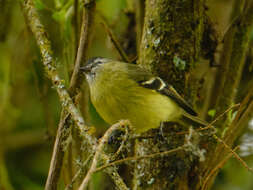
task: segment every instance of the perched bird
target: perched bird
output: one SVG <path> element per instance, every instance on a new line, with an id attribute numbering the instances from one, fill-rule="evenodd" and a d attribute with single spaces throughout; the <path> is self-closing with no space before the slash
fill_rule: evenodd
<path id="1" fill-rule="evenodd" d="M 197 117 L 197 114 L 191 107 L 176 91 L 172 86 L 167 84 L 160 78 L 151 74 L 149 71 L 137 65 L 113 60 L 106 58 L 97 57 L 89 60 L 86 66 L 81 68 L 85 75 L 89 85 L 91 101 L 99 114 L 108 124 L 113 124 L 123 119 L 128 119 L 132 124 L 136 133 L 141 133 L 153 128 L 158 128 L 162 122 L 171 121 L 187 120 L 198 126 L 204 126 L 208 124 Z"/>

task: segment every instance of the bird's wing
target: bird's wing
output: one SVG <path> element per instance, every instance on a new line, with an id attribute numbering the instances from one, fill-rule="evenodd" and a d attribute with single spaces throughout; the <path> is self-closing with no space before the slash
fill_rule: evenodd
<path id="1" fill-rule="evenodd" d="M 171 85 L 167 85 L 165 88 L 160 91 L 160 93 L 166 95 L 170 97 L 181 107 L 188 113 L 193 116 L 197 116 L 198 115 L 195 111 L 189 104 L 187 101 L 183 99 Z"/>
<path id="2" fill-rule="evenodd" d="M 131 64 L 128 64 L 128 69 L 132 71 L 128 72 L 132 74 L 131 75 L 130 77 L 136 81 L 137 83 L 143 87 L 150 89 L 155 90 L 161 94 L 169 97 L 179 106 L 184 109 L 187 113 L 193 116 L 197 116 L 197 114 L 194 110 L 177 92 L 171 85 L 169 85 L 160 78 L 158 77 L 153 76 L 151 73 L 144 69 L 139 67 L 139 66 Z"/>

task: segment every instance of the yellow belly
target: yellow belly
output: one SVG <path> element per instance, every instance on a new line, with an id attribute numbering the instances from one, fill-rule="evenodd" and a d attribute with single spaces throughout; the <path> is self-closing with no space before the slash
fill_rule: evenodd
<path id="1" fill-rule="evenodd" d="M 123 119 L 128 119 L 132 124 L 135 130 L 135 132 L 140 133 L 146 131 L 150 129 L 159 127 L 161 122 L 168 121 L 172 121 L 176 120 L 180 116 L 182 112 L 181 108 L 174 103 L 171 99 L 152 90 L 141 87 L 138 88 L 137 87 L 125 89 L 129 92 L 123 93 L 117 93 L 120 92 L 116 90 L 105 92 L 99 96 L 91 96 L 91 100 L 98 112 L 104 120 L 110 124 L 113 124 Z"/>

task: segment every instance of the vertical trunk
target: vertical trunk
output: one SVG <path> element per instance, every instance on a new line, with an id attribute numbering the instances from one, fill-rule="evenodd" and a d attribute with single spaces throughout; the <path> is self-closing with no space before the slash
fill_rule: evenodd
<path id="1" fill-rule="evenodd" d="M 146 66 L 165 80 L 174 85 L 178 91 L 185 94 L 193 100 L 194 91 L 190 88 L 194 86 L 190 82 L 189 77 L 190 73 L 196 64 L 199 58 L 201 41 L 202 37 L 203 29 L 204 13 L 203 2 L 195 0 L 196 1 L 188 0 L 183 1 L 163 0 L 146 0 L 146 10 L 143 33 L 140 50 L 139 63 Z"/>
<path id="2" fill-rule="evenodd" d="M 191 74 L 194 68 L 198 63 L 200 53 L 204 19 L 205 19 L 203 2 L 195 0 L 176 1 L 172 0 L 146 0 L 146 7 L 144 25 L 142 39 L 140 46 L 139 59 L 139 64 L 143 65 L 175 87 L 180 94 L 184 94 L 186 99 L 193 103 L 195 102 L 196 92 L 195 86 L 197 79 Z M 182 151 L 172 155 L 149 159 L 141 160 L 136 164 L 134 182 L 134 189 L 174 189 L 182 190 L 195 189 L 193 179 L 191 175 L 194 169 L 194 165 L 199 161 L 188 154 Z M 184 135 L 175 135 L 175 132 L 179 130 L 180 126 L 171 125 L 163 131 L 166 138 L 162 140 L 158 138 L 144 140 L 137 142 L 136 149 L 137 155 L 143 155 L 166 150 L 178 147 L 184 143 Z"/>

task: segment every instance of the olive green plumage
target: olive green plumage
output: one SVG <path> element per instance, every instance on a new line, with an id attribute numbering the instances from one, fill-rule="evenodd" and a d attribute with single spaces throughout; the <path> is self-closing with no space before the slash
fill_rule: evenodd
<path id="1" fill-rule="evenodd" d="M 89 61 L 87 66 L 83 68 L 90 88 L 90 94 L 91 100 L 97 111 L 106 122 L 113 124 L 122 119 L 129 119 L 135 130 L 135 132 L 140 133 L 152 128 L 156 128 L 160 126 L 161 122 L 170 121 L 175 121 L 179 119 L 183 116 L 201 125 L 206 125 L 206 123 L 196 117 L 196 113 L 194 111 L 177 93 L 173 88 L 162 81 L 159 77 L 155 77 L 148 71 L 136 65 L 112 60 L 104 58 L 94 58 Z"/>

